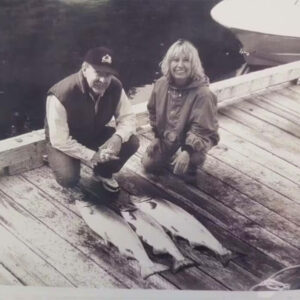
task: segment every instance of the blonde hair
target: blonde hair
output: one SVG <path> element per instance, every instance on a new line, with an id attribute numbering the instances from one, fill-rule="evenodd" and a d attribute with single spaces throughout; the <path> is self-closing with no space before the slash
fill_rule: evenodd
<path id="1" fill-rule="evenodd" d="M 206 76 L 197 50 L 193 45 L 193 44 L 188 41 L 180 39 L 179 40 L 172 44 L 168 50 L 161 63 L 160 62 L 161 70 L 162 74 L 168 78 L 169 80 L 171 79 L 170 68 L 170 61 L 180 54 L 181 54 L 187 57 L 191 63 L 192 70 L 191 71 L 191 75 L 192 79 L 204 79 Z"/>

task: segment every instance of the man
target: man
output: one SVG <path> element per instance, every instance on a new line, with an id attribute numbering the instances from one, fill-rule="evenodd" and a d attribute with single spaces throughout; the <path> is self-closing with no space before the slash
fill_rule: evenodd
<path id="1" fill-rule="evenodd" d="M 105 47 L 98 47 L 90 50 L 86 53 L 81 69 L 76 73 L 67 77 L 50 88 L 47 95 L 45 129 L 49 163 L 59 184 L 65 187 L 74 187 L 80 179 L 80 161 L 84 162 L 93 167 L 94 174 L 102 183 L 104 188 L 111 192 L 117 192 L 119 188 L 118 182 L 114 179 L 113 174 L 118 172 L 126 162 L 137 150 L 139 146 L 139 141 L 135 134 L 136 126 L 136 120 L 130 103 L 123 89 L 120 81 L 116 78 L 117 72 L 114 67 L 114 60 L 112 51 Z M 114 116 L 116 123 L 116 128 L 106 126 Z"/>

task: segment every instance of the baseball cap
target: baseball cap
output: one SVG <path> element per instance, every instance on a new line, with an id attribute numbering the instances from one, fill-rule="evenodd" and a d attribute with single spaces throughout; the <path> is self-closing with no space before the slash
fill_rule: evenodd
<path id="1" fill-rule="evenodd" d="M 106 47 L 97 47 L 89 50 L 87 52 L 84 57 L 84 61 L 98 68 L 115 75 L 119 75 L 114 65 L 114 60 L 113 51 L 110 49 Z"/>

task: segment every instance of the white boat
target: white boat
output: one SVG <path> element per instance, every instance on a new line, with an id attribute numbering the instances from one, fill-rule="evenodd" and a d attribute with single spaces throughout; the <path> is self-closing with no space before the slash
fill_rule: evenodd
<path id="1" fill-rule="evenodd" d="M 260 66 L 273 66 L 298 60 L 300 60 L 300 0 L 223 0 L 214 7 L 211 11 L 211 15 L 214 20 L 225 27 L 230 29 L 240 41 L 242 44 L 241 52 L 249 65 Z"/>

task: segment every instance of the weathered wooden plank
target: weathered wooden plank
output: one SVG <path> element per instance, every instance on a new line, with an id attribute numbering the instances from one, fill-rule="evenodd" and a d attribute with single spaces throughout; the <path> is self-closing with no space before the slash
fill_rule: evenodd
<path id="1" fill-rule="evenodd" d="M 5 286 L 12 285 L 17 286 L 22 285 L 20 281 L 8 270 L 3 266 L 5 265 L 0 264 L 0 286 L 7 285 Z"/>
<path id="2" fill-rule="evenodd" d="M 95 287 L 105 287 L 109 288 L 118 287 L 124 287 L 123 283 L 113 277 L 99 266 L 81 251 L 74 247 L 71 243 L 67 242 L 42 222 L 43 221 L 55 218 L 55 214 L 57 213 L 57 209 L 52 211 L 38 209 L 43 206 L 43 194 L 35 194 L 35 189 L 32 185 L 25 182 L 16 177 L 5 177 L 0 182 L 0 188 L 9 196 L 19 202 L 19 204 L 7 198 L 1 204 L 0 214 L 4 226 L 24 243 L 32 248 L 39 255 L 53 266 L 71 282 L 74 286 Z M 25 204 L 27 199 L 32 199 L 32 210 L 25 210 L 21 204 Z M 56 223 L 56 227 L 70 226 L 73 222 L 67 223 Z"/>
<path id="3" fill-rule="evenodd" d="M 34 192 L 31 196 L 22 200 L 23 205 L 29 210 L 35 212 L 35 214 L 42 215 L 51 213 L 55 215 L 55 218 L 47 219 L 43 218 L 43 222 L 50 228 L 54 230 L 82 252 L 92 260 L 113 276 L 117 278 L 131 288 L 145 288 L 172 289 L 176 287 L 158 275 L 153 275 L 144 281 L 139 274 L 139 265 L 134 261 L 129 261 L 118 253 L 116 250 L 102 244 L 100 237 L 91 231 L 82 219 L 73 202 L 70 204 L 70 200 L 74 201 L 77 197 L 81 197 L 80 193 L 62 188 L 56 182 L 49 167 L 43 167 L 24 173 L 23 177 L 30 182 L 35 185 Z M 44 203 L 35 209 L 35 203 L 38 196 Z M 20 178 L 18 185 L 22 186 L 22 181 Z M 19 195 L 23 191 L 19 189 Z M 62 224 L 58 228 L 57 224 Z"/>
<path id="4" fill-rule="evenodd" d="M 211 89 L 215 92 L 218 97 L 219 104 L 220 103 L 227 101 L 231 98 L 237 98 L 245 96 L 262 90 L 268 87 L 273 86 L 299 78 L 300 76 L 299 62 L 295 62 L 297 63 L 287 64 L 267 69 L 260 71 L 254 72 L 233 78 L 232 78 L 211 84 Z"/>
<path id="5" fill-rule="evenodd" d="M 299 225 L 289 222 L 285 217 L 285 215 L 280 216 L 278 208 L 276 213 L 263 205 L 255 201 L 255 198 L 252 199 L 243 194 L 233 186 L 228 185 L 214 177 L 218 175 L 221 179 L 229 173 L 219 176 L 220 171 L 224 169 L 219 167 L 219 161 L 208 158 L 208 160 L 205 166 L 204 170 L 213 175 L 209 176 L 207 173 L 201 172 L 199 178 L 199 183 L 198 185 L 201 190 L 209 194 L 227 206 L 240 213 L 263 228 L 277 236 L 288 243 L 300 249 L 300 241 L 299 243 L 300 232 Z M 213 170 L 213 167 L 218 168 Z"/>
<path id="6" fill-rule="evenodd" d="M 221 109 L 221 113 L 237 121 L 236 124 L 239 123 L 243 124 L 251 128 L 255 129 L 256 132 L 259 133 L 265 137 L 269 138 L 274 142 L 274 146 L 277 146 L 275 142 L 280 143 L 281 147 L 283 147 L 288 150 L 298 159 L 300 143 L 300 139 L 287 133 L 260 119 L 240 110 L 238 110 L 234 107 L 233 107 L 229 109 Z M 275 147 L 274 151 L 278 150 Z M 222 123 L 222 116 L 221 121 Z"/>
<path id="7" fill-rule="evenodd" d="M 6 280 L 11 280 L 11 284 L 20 285 L 46 286 L 69 287 L 74 287 L 74 285 L 62 274 L 32 249 L 19 240 L 11 233 L 0 224 L 0 235 L 1 239 L 0 254 L 0 266 L 5 264 L 6 270 Z M 7 197 L 1 193 L 1 210 L 6 203 Z M 0 276 L 0 284 L 7 284 L 2 281 L 1 275 Z M 2 266 L 2 273 L 0 270 L 0 275 L 5 273 Z M 1 216 L 1 224 L 5 221 Z M 9 273 L 11 277 L 8 277 Z M 10 273 L 7 271 L 10 270 Z"/>
<path id="8" fill-rule="evenodd" d="M 231 112 L 225 113 L 220 116 L 220 126 L 233 134 L 242 138 L 249 142 L 253 143 L 259 147 L 260 147 L 284 160 L 297 167 L 300 167 L 300 163 L 298 157 L 298 152 L 295 146 L 290 145 L 288 141 L 282 140 L 282 138 L 274 138 L 274 136 L 265 133 L 263 129 L 257 130 L 250 128 L 246 125 L 235 120 L 231 118 Z"/>
<path id="9" fill-rule="evenodd" d="M 299 104 L 291 97 L 294 96 L 290 93 L 291 94 L 287 94 L 285 89 L 278 89 L 280 90 L 276 90 L 276 92 L 272 92 L 263 94 L 263 97 L 266 98 L 275 103 L 285 107 L 291 110 L 296 114 L 299 115 L 300 113 L 300 109 Z"/>
<path id="10" fill-rule="evenodd" d="M 299 204 L 278 193 L 274 193 L 274 191 L 267 187 L 261 184 L 255 180 L 249 182 L 249 176 L 219 161 L 208 160 L 205 165 L 207 170 L 212 174 L 241 192 L 267 207 L 271 210 L 276 212 L 280 214 L 292 222 L 299 225 L 300 220 L 299 209 Z M 255 157 L 250 153 L 249 159 L 255 159 L 259 156 L 254 148 L 252 153 L 255 153 Z M 272 166 L 272 160 L 267 164 Z M 240 145 L 244 145 L 241 143 L 236 146 Z M 230 143 L 231 147 L 232 145 L 231 141 Z M 212 150 L 213 152 L 217 150 Z M 251 148 L 248 150 L 251 151 Z"/>
<path id="11" fill-rule="evenodd" d="M 259 147 L 254 144 L 249 142 L 242 138 L 237 136 L 226 130 L 220 127 L 219 131 L 221 138 L 221 142 L 229 146 L 236 151 L 248 157 L 251 161 L 255 161 L 265 166 L 276 173 L 277 173 L 295 183 L 300 182 L 300 169 L 293 165 L 283 160 L 269 152 Z M 213 148 L 210 153 L 217 151 L 218 147 L 223 147 L 217 145 L 217 148 Z"/>
<path id="12" fill-rule="evenodd" d="M 210 276 L 222 283 L 230 289 L 234 291 L 241 290 L 249 290 L 254 283 L 260 281 L 256 276 L 244 269 L 233 261 L 229 262 L 227 266 L 222 265 L 212 257 L 203 253 L 199 251 L 193 250 L 184 242 L 178 241 L 178 247 L 184 256 L 188 257 L 198 264 L 200 269 L 207 273 Z"/>
<path id="13" fill-rule="evenodd" d="M 291 88 L 288 88 L 291 86 L 288 86 L 288 87 L 279 91 L 281 95 L 282 94 L 285 95 L 287 97 L 296 104 L 300 105 L 300 103 L 299 92 L 298 92 L 295 90 Z"/>
<path id="14" fill-rule="evenodd" d="M 175 274 L 169 271 L 165 276 L 172 282 L 177 284 L 181 289 L 186 290 L 227 290 L 226 285 L 225 283 L 220 283 L 206 274 L 202 272 L 196 267 L 190 267 L 192 268 L 185 269 L 180 271 Z"/>
<path id="15" fill-rule="evenodd" d="M 9 155 L 9 152 L 19 147 L 19 146 L 24 147 L 24 146 L 33 144 L 39 142 L 40 140 L 45 138 L 44 135 L 44 131 L 42 130 L 38 130 L 36 131 L 32 131 L 32 132 L 21 135 L 3 140 L 0 141 L 0 153 L 3 153 L 7 151 L 7 155 Z"/>
<path id="16" fill-rule="evenodd" d="M 15 137 L 7 139 L 0 141 L 0 170 L 4 173 L 12 175 L 18 173 L 34 168 L 41 166 L 43 163 L 43 158 L 42 158 L 45 148 L 44 133 L 43 129 L 38 131 L 35 131 Z"/>
<path id="17" fill-rule="evenodd" d="M 244 100 L 255 105 L 275 114 L 281 117 L 295 125 L 296 125 L 300 126 L 300 122 L 299 115 L 297 115 L 293 114 L 293 111 L 288 109 L 289 108 L 285 108 L 278 103 L 278 105 L 273 101 L 267 99 L 262 96 L 259 96 L 255 97 L 250 97 Z"/>
<path id="18" fill-rule="evenodd" d="M 223 144 L 224 143 L 220 143 L 220 145 L 214 149 L 211 153 L 214 157 L 222 161 L 228 165 L 245 174 L 248 178 L 247 182 L 253 181 L 257 181 L 268 187 L 274 191 L 285 196 L 294 201 L 300 204 L 299 193 L 300 195 L 300 187 L 298 184 L 291 181 L 283 177 L 261 164 L 256 162 L 249 157 L 245 156 Z"/>
<path id="19" fill-rule="evenodd" d="M 300 95 L 300 84 L 298 83 L 297 85 L 293 85 L 289 87 L 288 88 L 292 90 L 298 94 Z"/>
<path id="20" fill-rule="evenodd" d="M 284 131 L 289 134 L 298 138 L 300 137 L 300 126 L 291 122 L 288 120 L 269 111 L 259 107 L 259 106 L 255 105 L 255 103 L 250 103 L 246 101 L 243 101 L 238 104 L 233 106 L 234 107 L 260 119 L 267 123 L 272 125 Z M 255 98 L 255 102 L 259 102 Z"/>

